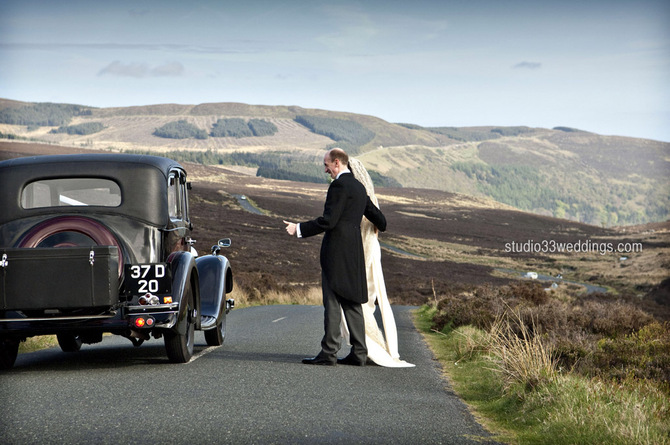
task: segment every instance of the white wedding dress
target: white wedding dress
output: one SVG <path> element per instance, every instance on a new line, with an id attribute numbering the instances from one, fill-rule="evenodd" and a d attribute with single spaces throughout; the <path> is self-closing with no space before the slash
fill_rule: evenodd
<path id="1" fill-rule="evenodd" d="M 415 365 L 399 359 L 396 325 L 392 309 L 387 296 L 381 263 L 381 249 L 374 225 L 364 218 L 361 224 L 361 231 L 365 256 L 368 293 L 368 302 L 362 305 L 365 322 L 366 343 L 368 350 L 368 358 L 378 365 L 385 367 L 414 367 Z M 362 164 L 356 159 L 350 158 L 349 167 L 353 174 L 366 188 L 367 192 L 374 204 L 378 205 L 371 179 Z M 341 326 L 344 339 L 349 343 L 349 332 L 343 316 Z M 375 309 L 379 307 L 383 328 L 383 333 L 378 324 L 375 315 Z"/>

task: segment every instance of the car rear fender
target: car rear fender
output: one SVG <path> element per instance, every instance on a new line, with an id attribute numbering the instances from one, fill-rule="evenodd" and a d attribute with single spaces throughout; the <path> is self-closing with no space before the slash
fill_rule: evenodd
<path id="1" fill-rule="evenodd" d="M 194 307 L 196 311 L 194 318 L 196 325 L 196 329 L 200 329 L 200 295 L 198 273 L 196 266 L 195 256 L 191 252 L 185 251 L 172 252 L 166 261 L 170 264 L 172 275 L 172 294 L 173 302 L 179 303 L 178 317 L 178 321 L 172 329 L 180 334 L 185 334 L 186 327 L 186 323 L 183 322 L 187 315 L 187 303 L 183 298 L 186 292 L 187 286 L 191 286 L 194 300 Z"/>
<path id="2" fill-rule="evenodd" d="M 207 255 L 196 258 L 196 262 L 200 284 L 201 300 L 201 308 L 203 316 L 216 318 L 217 324 L 226 312 L 226 294 L 232 290 L 232 271 L 228 260 L 225 256 L 215 255 Z"/>

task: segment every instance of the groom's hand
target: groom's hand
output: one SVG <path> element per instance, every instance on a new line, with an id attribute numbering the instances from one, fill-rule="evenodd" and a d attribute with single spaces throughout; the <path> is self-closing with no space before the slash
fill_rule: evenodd
<path id="1" fill-rule="evenodd" d="M 286 225 L 286 229 L 287 233 L 291 236 L 295 236 L 296 234 L 296 228 L 297 224 L 285 220 L 283 221 Z"/>

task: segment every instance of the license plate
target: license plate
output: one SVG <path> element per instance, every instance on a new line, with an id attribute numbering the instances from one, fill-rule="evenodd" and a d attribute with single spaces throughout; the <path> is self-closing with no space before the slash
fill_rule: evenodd
<path id="1" fill-rule="evenodd" d="M 153 264 L 133 264 L 125 266 L 125 282 L 126 290 L 133 294 L 143 295 L 147 293 L 158 294 L 170 293 L 171 289 L 171 279 L 167 263 L 155 263 Z"/>

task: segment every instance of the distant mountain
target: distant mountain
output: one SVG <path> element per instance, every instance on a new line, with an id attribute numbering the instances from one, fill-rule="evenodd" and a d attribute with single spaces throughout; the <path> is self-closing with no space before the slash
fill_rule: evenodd
<path id="1" fill-rule="evenodd" d="M 380 185 L 436 189 L 488 197 L 527 211 L 599 225 L 613 226 L 662 221 L 670 219 L 670 143 L 642 139 L 600 135 L 565 127 L 550 129 L 522 127 L 424 127 L 406 123 L 397 125 L 372 116 L 289 106 L 269 106 L 234 103 L 214 103 L 195 105 L 165 104 L 118 108 L 95 108 L 81 105 L 20 102 L 0 99 L 0 136 L 103 150 L 162 152 L 181 159 L 208 163 L 235 164 L 257 167 L 260 176 L 323 182 L 321 158 L 325 149 L 339 145 L 361 159 Z M 246 125 L 252 122 L 267 131 L 254 134 Z M 213 128 L 223 123 L 237 127 L 214 132 Z M 155 132 L 166 126 L 173 129 L 173 133 Z M 93 133 L 79 131 L 83 128 L 100 130 Z"/>

